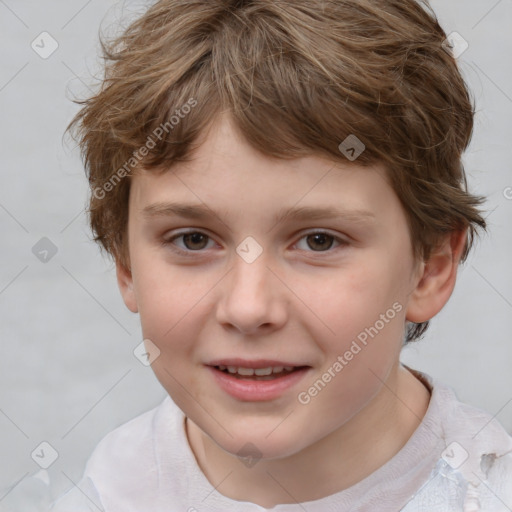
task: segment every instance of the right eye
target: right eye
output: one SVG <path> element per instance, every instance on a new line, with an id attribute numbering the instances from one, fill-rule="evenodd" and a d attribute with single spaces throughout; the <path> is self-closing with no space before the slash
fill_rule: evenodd
<path id="1" fill-rule="evenodd" d="M 211 238 L 207 235 L 199 231 L 191 231 L 180 232 L 170 237 L 165 237 L 162 241 L 162 245 L 171 249 L 171 250 L 180 254 L 184 254 L 188 255 L 192 252 L 201 252 L 201 250 L 205 248 L 205 241 Z M 174 241 L 179 239 L 182 238 L 185 247 L 183 248 L 176 245 Z"/>

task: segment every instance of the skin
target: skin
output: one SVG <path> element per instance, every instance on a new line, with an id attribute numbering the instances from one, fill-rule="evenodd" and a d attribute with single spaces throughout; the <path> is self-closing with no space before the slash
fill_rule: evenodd
<path id="1" fill-rule="evenodd" d="M 452 293 L 466 233 L 453 233 L 434 251 L 428 262 L 414 261 L 405 213 L 381 167 L 364 168 L 347 161 L 333 162 L 315 155 L 295 160 L 272 159 L 257 152 L 239 135 L 228 116 L 223 114 L 203 136 L 191 162 L 177 164 L 160 176 L 143 171 L 132 177 L 128 228 L 130 269 L 117 264 L 118 283 L 127 308 L 140 314 L 144 338 L 152 341 L 161 352 L 151 366 L 160 382 L 184 413 L 189 444 L 202 471 L 219 493 L 236 500 L 249 501 L 265 507 L 317 499 L 350 487 L 382 466 L 402 448 L 424 417 L 431 396 L 423 384 L 398 363 L 406 321 L 427 321 L 440 311 Z M 205 364 L 217 358 L 275 359 L 310 365 L 307 376 L 277 399 L 261 402 L 234 399 L 217 386 Z M 402 308 L 307 405 L 296 398 L 326 372 L 364 329 L 371 326 L 397 302 Z M 344 218 L 294 221 L 286 218 L 278 224 L 272 218 L 279 210 L 297 206 L 335 207 L 350 210 L 365 210 L 374 216 L 361 221 Z M 213 213 L 205 221 L 164 215 L 148 216 L 142 213 L 148 205 L 177 202 L 207 205 Z M 248 264 L 235 250 L 250 235 L 264 250 L 256 260 Z M 257 447 L 262 457 L 249 468 L 236 454 L 248 441 Z M 171 238 L 191 228 L 205 236 Z M 316 238 L 319 229 L 339 238 Z M 181 256 L 171 248 L 184 251 Z"/>

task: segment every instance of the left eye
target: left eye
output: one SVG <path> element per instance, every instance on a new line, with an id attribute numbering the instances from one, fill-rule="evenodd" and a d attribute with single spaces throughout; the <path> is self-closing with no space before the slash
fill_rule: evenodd
<path id="1" fill-rule="evenodd" d="M 178 234 L 170 238 L 163 239 L 163 245 L 167 246 L 174 245 L 177 247 L 172 249 L 178 252 L 199 252 L 206 247 L 209 236 L 199 231 L 192 231 L 184 233 Z M 315 231 L 304 235 L 300 238 L 299 242 L 305 239 L 308 247 L 314 250 L 311 252 L 326 252 L 332 248 L 334 241 L 341 245 L 347 245 L 346 241 L 340 238 L 325 232 L 319 231 Z M 184 243 L 185 248 L 176 246 L 173 241 L 182 238 Z"/>
<path id="2" fill-rule="evenodd" d="M 320 247 L 320 250 L 313 249 L 315 250 L 312 252 L 327 252 L 324 250 L 328 250 L 332 248 L 333 242 L 337 242 L 340 245 L 344 245 L 347 243 L 345 241 L 328 233 L 322 232 L 315 232 L 304 235 L 300 240 L 306 239 L 309 248 Z"/>

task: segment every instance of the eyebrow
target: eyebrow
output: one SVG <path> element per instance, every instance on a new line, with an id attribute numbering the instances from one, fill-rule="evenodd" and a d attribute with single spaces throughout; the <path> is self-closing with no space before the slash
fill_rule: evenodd
<path id="1" fill-rule="evenodd" d="M 284 208 L 278 211 L 276 215 L 272 219 L 275 224 L 278 224 L 287 218 L 294 221 L 336 219 L 341 219 L 358 223 L 367 223 L 376 219 L 375 213 L 365 210 L 358 209 L 352 210 L 345 210 L 332 207 L 317 207 L 303 206 L 289 209 Z M 142 211 L 143 216 L 147 219 L 162 217 L 178 216 L 184 218 L 198 220 L 205 220 L 210 219 L 214 216 L 227 218 L 230 214 L 224 210 L 219 212 L 215 212 L 203 204 L 171 203 L 163 203 L 159 202 L 145 207 Z"/>

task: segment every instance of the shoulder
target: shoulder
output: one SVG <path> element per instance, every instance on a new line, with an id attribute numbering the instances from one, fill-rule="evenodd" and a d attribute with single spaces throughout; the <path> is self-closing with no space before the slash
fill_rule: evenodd
<path id="1" fill-rule="evenodd" d="M 488 412 L 478 407 L 460 401 L 454 389 L 445 383 L 424 373 L 406 367 L 431 390 L 431 403 L 427 412 L 427 416 L 435 416 L 435 421 L 439 426 L 439 431 L 447 446 L 452 442 L 461 444 L 460 458 L 470 458 L 473 451 L 481 456 L 488 454 L 494 454 L 498 457 L 507 454 L 512 451 L 512 437 L 504 428 L 497 419 Z"/>
<path id="2" fill-rule="evenodd" d="M 483 511 L 494 512 L 509 511 L 512 504 L 512 437 L 497 420 L 488 412 L 475 406 L 460 401 L 451 387 L 421 372 L 412 371 L 432 388 L 432 398 L 436 401 L 435 408 L 441 430 L 445 448 L 441 456 L 451 469 L 463 477 L 467 487 L 465 511 Z"/>
<path id="3" fill-rule="evenodd" d="M 139 415 L 111 431 L 100 440 L 87 461 L 81 481 L 55 502 L 51 512 L 67 512 L 71 510 L 79 512 L 120 509 L 131 511 L 130 504 L 136 500 L 137 493 L 144 491 L 151 494 L 158 489 L 159 450 L 155 447 L 159 439 L 167 438 L 172 443 L 173 431 L 180 422 L 181 412 L 168 395 L 158 406 Z"/>
<path id="4" fill-rule="evenodd" d="M 444 455 L 447 460 L 454 452 L 458 460 L 452 464 L 459 465 L 467 480 L 477 484 L 487 477 L 490 471 L 498 461 L 502 461 L 505 468 L 511 469 L 510 463 L 512 456 L 512 437 L 504 428 L 497 419 L 488 412 L 475 406 L 460 402 L 451 388 L 444 386 L 444 392 L 448 398 L 445 403 L 445 414 L 442 422 L 446 448 Z"/>
<path id="5" fill-rule="evenodd" d="M 93 477 L 100 475 L 105 478 L 110 470 L 122 471 L 128 474 L 133 474 L 133 468 L 139 468 L 139 473 L 144 465 L 156 464 L 154 459 L 155 453 L 154 446 L 157 435 L 163 424 L 168 424 L 168 420 L 172 415 L 176 415 L 176 407 L 168 396 L 158 406 L 132 419 L 113 430 L 103 437 L 94 450 L 87 463 L 84 475 Z"/>
<path id="6" fill-rule="evenodd" d="M 180 410 L 168 396 L 158 406 L 128 421 L 110 432 L 101 439 L 87 461 L 82 479 L 78 484 L 55 502 L 52 512 L 75 510 L 79 512 L 93 510 L 121 510 L 132 511 L 131 504 L 137 502 L 138 494 L 150 495 L 157 494 L 159 483 L 160 454 L 161 448 L 157 443 L 163 439 L 172 443 L 176 436 L 176 429 L 181 420 Z"/>

